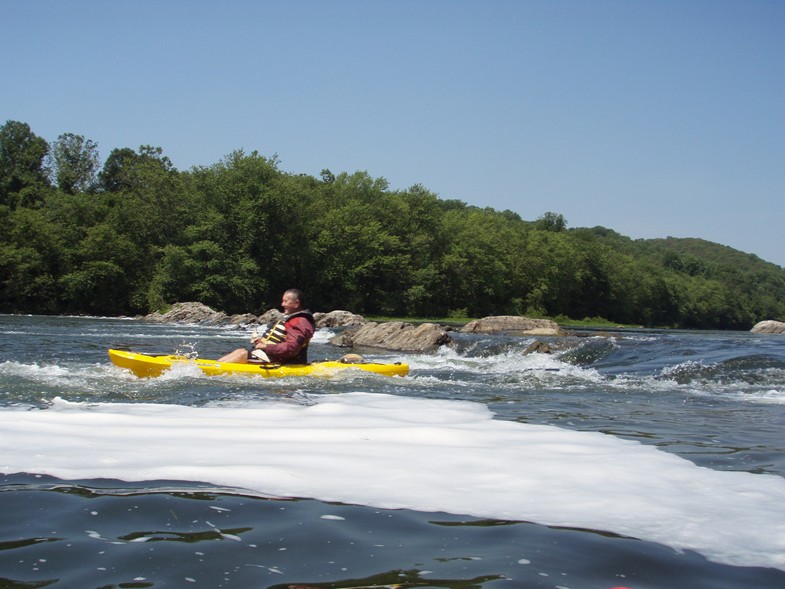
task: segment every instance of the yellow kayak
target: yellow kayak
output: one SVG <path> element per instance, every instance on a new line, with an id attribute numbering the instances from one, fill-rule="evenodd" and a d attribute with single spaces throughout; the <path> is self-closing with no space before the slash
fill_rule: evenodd
<path id="1" fill-rule="evenodd" d="M 409 370 L 408 364 L 398 363 L 388 363 L 332 361 L 320 361 L 307 364 L 285 364 L 229 363 L 206 359 L 195 359 L 174 355 L 161 355 L 153 356 L 127 351 L 110 349 L 108 353 L 111 360 L 117 366 L 128 369 L 138 377 L 157 377 L 176 364 L 191 364 L 196 366 L 209 376 L 232 374 L 256 375 L 266 377 L 306 376 L 328 377 L 347 369 L 361 370 L 388 376 L 406 376 Z"/>

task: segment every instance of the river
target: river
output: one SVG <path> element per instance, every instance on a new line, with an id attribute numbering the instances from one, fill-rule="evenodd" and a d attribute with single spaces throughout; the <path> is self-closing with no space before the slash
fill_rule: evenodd
<path id="1" fill-rule="evenodd" d="M 785 587 L 785 336 L 746 333 L 623 329 L 547 339 L 557 351 L 551 354 L 524 354 L 534 338 L 454 333 L 454 344 L 430 355 L 360 350 L 369 360 L 409 362 L 411 374 L 399 379 L 352 372 L 331 378 L 206 377 L 188 365 L 154 379 L 139 379 L 109 363 L 106 350 L 117 346 L 145 353 L 185 352 L 209 359 L 246 343 L 249 333 L 240 328 L 153 324 L 129 319 L 5 315 L 0 324 L 0 588 L 206 587 L 301 588 L 395 587 L 609 589 Z M 318 330 L 310 349 L 311 360 L 340 357 L 345 351 L 328 343 L 333 331 Z"/>

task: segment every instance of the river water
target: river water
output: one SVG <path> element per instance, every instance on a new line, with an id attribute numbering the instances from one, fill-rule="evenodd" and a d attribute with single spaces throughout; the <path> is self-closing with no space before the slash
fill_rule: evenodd
<path id="1" fill-rule="evenodd" d="M 405 379 L 350 373 L 329 379 L 267 379 L 255 377 L 205 377 L 188 365 L 155 379 L 139 379 L 109 363 L 105 350 L 116 346 L 146 353 L 184 352 L 212 359 L 247 342 L 244 329 L 152 324 L 130 319 L 0 316 L 0 588 L 206 587 L 301 588 L 395 587 L 608 589 L 785 587 L 785 337 L 750 333 L 638 330 L 586 331 L 564 338 L 538 338 L 552 345 L 554 353 L 523 353 L 535 338 L 454 334 L 454 344 L 430 355 L 357 350 L 372 360 L 409 362 L 411 371 Z M 335 358 L 347 352 L 328 343 L 332 331 L 319 329 L 311 346 L 311 359 Z"/>

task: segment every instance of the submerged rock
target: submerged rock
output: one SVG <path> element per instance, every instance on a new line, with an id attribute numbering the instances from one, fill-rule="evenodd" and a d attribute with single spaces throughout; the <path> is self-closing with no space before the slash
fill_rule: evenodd
<path id="1" fill-rule="evenodd" d="M 382 323 L 369 322 L 357 327 L 348 330 L 331 339 L 330 343 L 343 347 L 363 346 L 381 348 L 391 350 L 420 352 L 431 351 L 450 342 L 451 338 L 445 329 L 433 323 L 424 323 L 416 326 L 408 323 L 394 321 Z"/>
<path id="2" fill-rule="evenodd" d="M 561 335 L 562 333 L 557 323 L 546 319 L 534 319 L 521 316 L 490 316 L 467 323 L 460 331 L 463 333 L 485 333 L 483 334 L 502 333 L 528 335 Z"/>
<path id="3" fill-rule="evenodd" d="M 543 354 L 553 354 L 555 350 L 549 343 L 537 340 L 531 344 L 524 350 L 524 354 L 540 353 Z"/>
<path id="4" fill-rule="evenodd" d="M 767 320 L 757 323 L 751 330 L 752 333 L 777 334 L 785 334 L 785 322 L 776 321 L 774 320 Z"/>

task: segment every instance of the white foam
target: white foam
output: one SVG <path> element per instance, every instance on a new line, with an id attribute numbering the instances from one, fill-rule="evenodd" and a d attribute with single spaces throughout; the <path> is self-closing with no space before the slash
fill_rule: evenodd
<path id="1" fill-rule="evenodd" d="M 336 335 L 336 333 L 334 330 L 326 328 L 316 329 L 313 337 L 311 341 L 312 344 L 324 344 L 328 343 L 330 339 Z"/>
<path id="2" fill-rule="evenodd" d="M 54 379 L 63 378 L 69 376 L 68 369 L 55 365 L 41 366 L 36 363 L 26 364 L 14 361 L 7 361 L 0 364 L 0 374 L 15 376 L 19 376 L 37 378 Z"/>
<path id="3" fill-rule="evenodd" d="M 56 399 L 48 410 L 0 409 L 0 471 L 44 473 L 66 479 L 114 478 L 128 480 L 193 480 L 280 496 L 306 497 L 387 508 L 408 508 L 609 531 L 669 545 L 678 550 L 693 549 L 716 561 L 737 565 L 785 567 L 785 479 L 775 476 L 710 470 L 650 446 L 602 434 L 496 420 L 483 405 L 460 401 L 430 400 L 364 393 L 322 396 L 309 406 L 276 401 L 196 407 L 147 404 L 81 404 Z"/>

